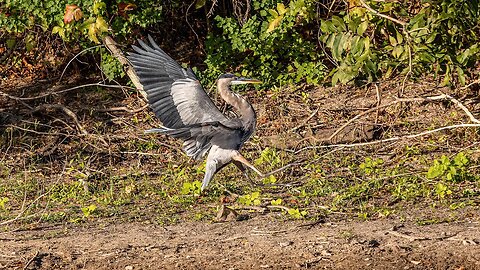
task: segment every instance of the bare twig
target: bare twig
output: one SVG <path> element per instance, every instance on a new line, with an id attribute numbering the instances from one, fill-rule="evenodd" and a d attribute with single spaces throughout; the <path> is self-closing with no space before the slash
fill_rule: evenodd
<path id="1" fill-rule="evenodd" d="M 438 132 L 444 130 L 469 127 L 480 127 L 480 124 L 458 124 L 456 125 L 446 126 L 439 128 L 410 135 L 394 137 L 386 139 L 368 142 L 363 143 L 343 144 L 336 144 L 317 146 L 311 146 L 303 148 L 295 152 L 297 154 L 301 152 L 309 149 L 326 148 L 343 147 L 347 148 L 363 146 L 372 145 L 388 142 L 396 141 L 405 139 L 409 139 L 423 136 Z"/>
<path id="2" fill-rule="evenodd" d="M 428 97 L 406 98 L 399 98 L 389 103 L 377 106 L 367 110 L 357 115 L 348 121 L 334 132 L 327 140 L 331 140 L 350 124 L 350 123 L 371 112 L 376 111 L 379 109 L 387 107 L 403 102 L 416 102 L 429 101 L 448 100 L 457 105 L 461 109 L 462 109 L 472 122 L 480 124 L 480 120 L 476 119 L 473 115 L 461 102 L 447 94 L 443 94 L 435 96 Z"/>
<path id="3" fill-rule="evenodd" d="M 302 127 L 307 124 L 309 120 L 313 118 L 318 112 L 320 108 L 319 106 L 315 111 L 300 124 L 290 130 L 290 132 L 296 131 L 298 129 Z"/>
<path id="4" fill-rule="evenodd" d="M 302 160 L 296 162 L 290 163 L 282 167 L 272 171 L 265 174 L 264 174 L 262 178 L 265 178 L 271 175 L 275 174 L 288 168 L 294 166 L 300 165 L 304 163 L 306 159 L 302 159 Z"/>
<path id="5" fill-rule="evenodd" d="M 124 111 L 128 113 L 136 113 L 140 112 L 144 110 L 148 107 L 148 104 L 133 110 L 128 108 L 124 106 L 120 107 L 114 107 L 110 108 L 96 109 L 96 111 L 101 112 L 109 112 L 120 111 Z"/>
<path id="6" fill-rule="evenodd" d="M 473 85 L 478 84 L 480 83 L 480 79 L 478 79 L 460 88 L 461 90 L 469 88 Z"/>
<path id="7" fill-rule="evenodd" d="M 404 26 L 408 23 L 405 22 L 391 17 L 380 13 L 372 8 L 362 0 L 360 0 L 361 4 L 369 11 L 374 14 L 378 16 L 392 21 L 403 26 Z"/>
<path id="8" fill-rule="evenodd" d="M 60 77 L 58 81 L 59 82 L 61 81 L 66 70 L 73 60 L 74 60 L 80 55 L 87 51 L 100 47 L 102 47 L 105 45 L 98 45 L 88 48 L 85 49 L 76 54 L 67 64 L 63 70 Z"/>
<path id="9" fill-rule="evenodd" d="M 37 250 L 33 257 L 31 257 L 24 267 L 23 270 L 24 270 L 28 269 L 29 265 L 34 261 L 39 254 L 39 251 Z"/>
<path id="10" fill-rule="evenodd" d="M 41 105 L 36 107 L 31 113 L 33 113 L 37 112 L 41 110 L 55 109 L 59 109 L 61 110 L 68 116 L 73 120 L 81 134 L 85 135 L 89 134 L 88 133 L 80 123 L 76 114 L 72 111 L 66 107 L 60 104 L 43 104 Z"/>
<path id="11" fill-rule="evenodd" d="M 90 84 L 86 84 L 77 86 L 62 90 L 49 92 L 38 96 L 30 97 L 18 97 L 10 95 L 0 91 L 0 95 L 2 95 L 15 100 L 20 101 L 25 101 L 39 99 L 47 97 L 47 96 L 59 94 L 63 93 L 82 88 L 98 86 L 100 87 L 119 88 L 125 88 L 126 86 L 113 85 L 109 85 L 100 83 L 92 83 Z M 34 109 L 28 105 L 25 105 L 31 109 Z M 55 87 L 53 88 L 57 88 L 59 87 Z"/>

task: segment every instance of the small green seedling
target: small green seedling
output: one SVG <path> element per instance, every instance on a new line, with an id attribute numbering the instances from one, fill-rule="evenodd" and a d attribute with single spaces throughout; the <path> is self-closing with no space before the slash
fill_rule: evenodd
<path id="1" fill-rule="evenodd" d="M 254 193 L 244 195 L 239 197 L 238 200 L 239 203 L 244 205 L 249 206 L 253 205 L 257 206 L 261 204 L 260 193 L 261 192 L 252 192 Z"/>
<path id="2" fill-rule="evenodd" d="M 291 208 L 289 209 L 288 210 L 288 214 L 293 218 L 298 219 L 303 218 L 307 215 L 307 211 L 305 210 L 300 211 L 299 209 Z"/>
<path id="3" fill-rule="evenodd" d="M 6 210 L 5 204 L 10 200 L 6 197 L 0 197 L 0 209 L 2 210 Z"/>
<path id="4" fill-rule="evenodd" d="M 96 211 L 97 207 L 96 205 L 92 204 L 87 207 L 82 207 L 81 209 L 83 213 L 84 217 L 83 215 L 84 218 L 88 218 Z"/>
<path id="5" fill-rule="evenodd" d="M 201 187 L 202 183 L 199 181 L 197 180 L 193 182 L 185 182 L 182 187 L 181 194 L 184 195 L 188 195 L 199 196 L 201 192 Z"/>

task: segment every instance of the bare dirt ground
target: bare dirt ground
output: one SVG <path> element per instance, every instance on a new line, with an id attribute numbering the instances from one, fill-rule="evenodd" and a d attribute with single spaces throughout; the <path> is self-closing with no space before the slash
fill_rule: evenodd
<path id="1" fill-rule="evenodd" d="M 423 226 L 392 220 L 381 220 L 365 222 L 351 221 L 340 221 L 320 223 L 304 222 L 279 222 L 267 214 L 247 221 L 219 223 L 190 222 L 173 226 L 160 226 L 136 223 L 126 223 L 90 224 L 84 227 L 72 226 L 53 226 L 22 231 L 6 232 L 0 234 L 0 268 L 5 269 L 456 269 L 480 269 L 480 223 L 471 221 Z"/>
<path id="2" fill-rule="evenodd" d="M 140 98 L 129 89 L 74 89 L 70 87 L 85 83 L 83 78 L 58 89 L 44 83 L 3 84 L 0 111 L 2 139 L 0 162 L 2 182 L 0 197 L 10 199 L 0 214 L 0 231 L 0 269 L 318 269 L 480 269 L 480 194 L 478 180 L 463 180 L 456 183 L 440 180 L 425 179 L 425 173 L 434 158 L 444 154 L 452 156 L 462 150 L 471 150 L 472 161 L 478 154 L 475 129 L 446 132 L 436 137 L 423 137 L 380 144 L 371 148 L 339 148 L 307 152 L 324 143 L 354 143 L 414 134 L 436 127 L 466 121 L 462 111 L 448 102 L 409 102 L 393 104 L 400 82 L 382 84 L 378 93 L 372 85 L 368 89 L 342 88 L 270 91 L 244 94 L 253 102 L 258 114 L 257 136 L 243 150 L 255 156 L 268 146 L 288 153 L 289 161 L 300 159 L 313 161 L 278 174 L 279 189 L 260 187 L 263 202 L 269 205 L 271 199 L 283 199 L 285 207 L 309 210 L 305 220 L 295 221 L 285 213 L 255 210 L 248 220 L 214 223 L 215 208 L 222 204 L 220 188 L 214 186 L 210 195 L 197 200 L 179 192 L 183 184 L 201 177 L 189 159 L 181 156 L 178 142 L 144 136 L 141 131 L 157 123 Z M 239 193 L 256 190 L 237 172 L 227 170 L 218 175 L 214 183 L 224 184 Z M 423 84 L 409 84 L 405 97 L 437 96 L 442 90 L 427 82 Z M 331 141 L 329 136 L 350 119 L 378 105 L 392 103 L 352 124 Z M 387 165 L 369 174 L 358 168 L 366 157 L 382 157 Z M 479 110 L 475 92 L 459 93 L 455 96 L 465 96 L 471 111 L 477 115 Z M 399 167 L 407 168 L 403 175 L 420 175 L 417 180 L 382 174 L 387 169 L 393 171 Z M 453 194 L 434 193 L 435 181 L 448 184 Z M 85 217 L 80 207 L 96 204 L 99 209 L 89 217 Z M 238 203 L 225 202 L 243 213 L 253 211 Z M 300 198 L 298 187 L 304 187 L 307 195 Z M 322 170 L 317 170 L 306 165 L 319 165 Z M 166 178 L 155 177 L 163 171 Z M 55 108 L 44 104 L 62 104 Z M 182 173 L 189 177 L 176 177 Z"/>

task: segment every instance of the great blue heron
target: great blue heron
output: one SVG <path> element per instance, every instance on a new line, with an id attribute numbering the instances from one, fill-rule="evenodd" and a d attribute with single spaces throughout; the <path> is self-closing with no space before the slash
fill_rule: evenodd
<path id="1" fill-rule="evenodd" d="M 184 151 L 191 157 L 197 160 L 201 159 L 208 152 L 205 175 L 201 187 L 202 191 L 206 188 L 216 172 L 232 162 L 247 176 L 245 165 L 263 177 L 264 175 L 242 156 L 239 151 L 242 146 L 254 132 L 256 124 L 256 115 L 252 105 L 239 95 L 230 91 L 230 85 L 255 83 L 262 83 L 258 80 L 238 77 L 232 74 L 225 74 L 220 76 L 217 82 L 218 91 L 221 97 L 238 111 L 239 118 L 228 118 L 217 108 L 203 89 L 196 76 L 190 68 L 185 70 L 156 44 L 149 35 L 150 46 L 141 40 L 138 41 L 141 47 L 133 46 L 134 52 L 129 53 L 128 58 L 133 66 L 136 73 L 147 94 L 148 103 L 164 126 L 144 131 L 148 133 L 158 132 L 183 140 Z"/>

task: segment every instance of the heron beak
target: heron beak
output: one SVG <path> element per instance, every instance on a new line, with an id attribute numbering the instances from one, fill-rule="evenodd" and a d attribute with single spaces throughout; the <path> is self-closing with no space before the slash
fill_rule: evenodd
<path id="1" fill-rule="evenodd" d="M 249 84 L 259 84 L 263 83 L 259 80 L 247 78 L 240 77 L 235 80 L 231 81 L 231 85 Z"/>

